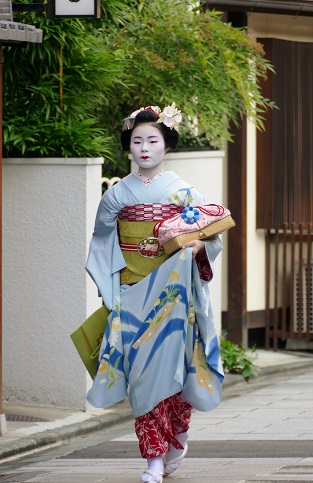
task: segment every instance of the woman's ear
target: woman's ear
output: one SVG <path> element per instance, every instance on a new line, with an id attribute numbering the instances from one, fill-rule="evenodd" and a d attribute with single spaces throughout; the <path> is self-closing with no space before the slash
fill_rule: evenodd
<path id="1" fill-rule="evenodd" d="M 165 150 L 165 155 L 170 149 L 170 147 L 167 147 L 166 145 Z"/>

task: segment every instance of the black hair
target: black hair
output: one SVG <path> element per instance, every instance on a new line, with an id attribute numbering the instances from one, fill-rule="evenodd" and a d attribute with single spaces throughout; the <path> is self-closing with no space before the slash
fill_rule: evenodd
<path id="1" fill-rule="evenodd" d="M 165 143 L 165 147 L 175 150 L 177 146 L 179 138 L 178 132 L 174 128 L 172 129 L 166 126 L 162 123 L 156 123 L 159 117 L 153 110 L 146 109 L 139 112 L 135 118 L 134 125 L 132 129 L 128 129 L 121 132 L 121 142 L 123 150 L 126 151 L 130 150 L 130 145 L 132 130 L 140 124 L 149 123 L 154 125 L 162 133 Z"/>

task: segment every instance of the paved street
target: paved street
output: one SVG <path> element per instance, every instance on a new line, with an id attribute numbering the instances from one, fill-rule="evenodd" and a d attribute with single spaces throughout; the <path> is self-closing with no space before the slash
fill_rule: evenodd
<path id="1" fill-rule="evenodd" d="M 264 377 L 248 385 L 241 385 L 226 390 L 224 400 L 218 408 L 210 413 L 194 412 L 190 434 L 188 455 L 178 471 L 163 481 L 169 483 L 177 480 L 183 483 L 241 483 L 306 482 L 313 481 L 313 368 L 304 372 Z M 39 452 L 22 459 L 14 459 L 6 461 L 0 466 L 0 481 L 32 483 L 96 483 L 100 482 L 139 483 L 141 473 L 145 466 L 140 456 L 132 422 L 128 422 L 88 436 L 78 438 L 63 445 L 57 445 L 48 451 Z"/>

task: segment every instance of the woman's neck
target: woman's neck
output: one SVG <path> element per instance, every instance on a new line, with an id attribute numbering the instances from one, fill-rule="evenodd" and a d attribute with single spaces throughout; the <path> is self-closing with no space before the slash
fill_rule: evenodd
<path id="1" fill-rule="evenodd" d="M 145 168 L 139 167 L 138 169 L 138 173 L 147 178 L 152 178 L 159 174 L 163 172 L 163 166 L 161 162 L 160 164 L 152 168 Z"/>

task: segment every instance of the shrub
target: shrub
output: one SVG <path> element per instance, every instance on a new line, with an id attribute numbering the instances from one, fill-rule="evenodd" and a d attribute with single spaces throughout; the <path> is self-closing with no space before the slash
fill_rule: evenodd
<path id="1" fill-rule="evenodd" d="M 251 354 L 248 354 L 246 348 L 240 345 L 235 344 L 226 338 L 225 332 L 220 339 L 220 345 L 221 355 L 223 366 L 225 373 L 238 374 L 242 375 L 247 381 L 252 378 L 257 377 L 257 373 L 258 369 L 254 363 L 256 356 L 256 347 L 254 346 L 251 350 Z"/>
<path id="2" fill-rule="evenodd" d="M 263 112 L 273 104 L 261 95 L 259 79 L 264 78 L 268 69 L 272 68 L 265 58 L 262 47 L 248 30 L 235 28 L 221 20 L 221 13 L 209 11 L 201 13 L 192 0 L 102 0 L 102 18 L 94 20 L 68 19 L 47 19 L 44 14 L 26 13 L 13 15 L 16 20 L 34 25 L 44 31 L 43 44 L 29 44 L 26 48 L 4 47 L 4 101 L 3 114 L 4 156 L 84 156 L 103 155 L 106 159 L 105 170 L 107 174 L 127 171 L 127 159 L 119 147 L 121 119 L 140 107 L 148 104 L 166 106 L 174 101 L 184 114 L 181 136 L 184 143 L 221 147 L 223 140 L 231 138 L 228 129 L 231 122 L 237 124 L 240 117 L 247 115 L 259 128 L 263 128 Z M 29 3 L 28 0 L 17 0 L 13 3 Z"/>
<path id="3" fill-rule="evenodd" d="M 151 0 L 138 2 L 133 21 L 125 24 L 109 41 L 113 49 L 122 50 L 128 63 L 123 79 L 123 84 L 117 85 L 117 94 L 121 104 L 128 107 L 127 113 L 147 104 L 164 106 L 174 101 L 184 114 L 183 138 L 188 133 L 216 147 L 220 147 L 223 140 L 230 139 L 228 128 L 231 122 L 237 124 L 240 117 L 246 115 L 260 128 L 264 128 L 262 114 L 272 103 L 262 95 L 259 85 L 260 78 L 266 77 L 266 71 L 272 68 L 265 58 L 263 49 L 249 30 L 236 28 L 222 21 L 220 13 L 212 11 L 200 12 L 190 0 Z"/>
<path id="4" fill-rule="evenodd" d="M 104 106 L 113 102 L 115 98 L 114 89 L 122 77 L 123 69 L 123 55 L 118 51 L 113 52 L 108 48 L 104 48 L 105 40 L 95 33 L 107 26 L 115 27 L 121 22 L 113 15 L 122 11 L 123 1 L 110 0 L 105 11 L 103 21 L 93 24 L 90 20 L 72 19 L 47 19 L 45 14 L 27 13 L 14 14 L 14 19 L 36 26 L 44 30 L 44 39 L 42 44 L 28 44 L 26 48 L 4 47 L 4 87 L 3 122 L 4 156 L 80 156 L 109 155 L 112 151 L 112 138 L 99 120 L 100 114 Z M 29 3 L 24 1 L 14 3 Z"/>

